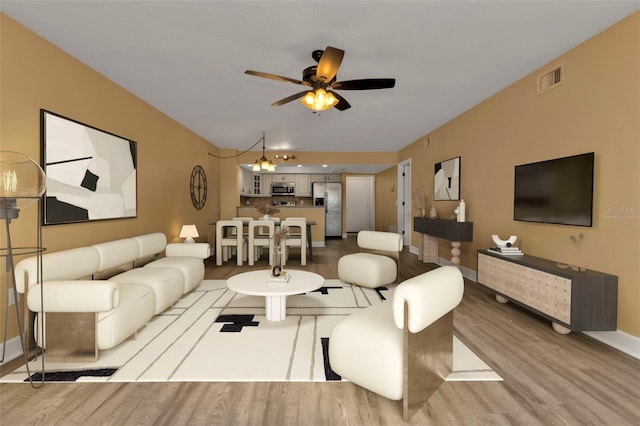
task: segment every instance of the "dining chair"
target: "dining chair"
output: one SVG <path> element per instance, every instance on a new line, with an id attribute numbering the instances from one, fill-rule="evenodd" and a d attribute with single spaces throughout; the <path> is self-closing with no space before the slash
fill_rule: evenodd
<path id="1" fill-rule="evenodd" d="M 273 220 L 251 220 L 248 225 L 248 265 L 254 265 L 254 261 L 258 259 L 263 248 L 267 247 L 269 251 L 269 265 L 273 265 L 274 255 L 274 242 L 275 224 Z"/>
<path id="2" fill-rule="evenodd" d="M 283 255 L 283 264 L 285 264 L 289 254 L 289 247 L 300 247 L 300 253 L 301 265 L 306 265 L 307 237 L 307 233 L 306 218 L 298 217 L 288 217 L 280 222 L 280 229 L 288 228 L 289 232 L 284 240 Z"/>
<path id="3" fill-rule="evenodd" d="M 229 252 L 230 248 L 235 247 L 236 249 L 237 265 L 241 266 L 245 252 L 246 240 L 243 234 L 243 222 L 240 220 L 220 220 L 216 222 L 216 265 L 221 266 L 223 261 L 227 261 L 230 257 Z"/>

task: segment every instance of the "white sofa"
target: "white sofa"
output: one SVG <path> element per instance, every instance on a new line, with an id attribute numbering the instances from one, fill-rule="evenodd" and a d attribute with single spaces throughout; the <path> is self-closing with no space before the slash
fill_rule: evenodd
<path id="1" fill-rule="evenodd" d="M 19 293 L 26 293 L 28 310 L 36 313 L 34 336 L 38 345 L 47 349 L 48 359 L 66 361 L 85 359 L 97 359 L 98 351 L 112 348 L 133 335 L 155 315 L 162 312 L 202 282 L 204 275 L 204 260 L 210 256 L 210 246 L 204 243 L 184 244 L 168 244 L 163 232 L 143 235 L 42 255 L 42 289 L 37 278 L 37 258 L 33 257 L 20 261 L 16 266 L 16 287 Z M 45 331 L 39 330 L 39 315 L 44 311 Z"/>

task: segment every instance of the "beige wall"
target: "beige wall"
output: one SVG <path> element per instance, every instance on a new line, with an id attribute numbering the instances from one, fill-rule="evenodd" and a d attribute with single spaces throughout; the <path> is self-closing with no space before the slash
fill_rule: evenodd
<path id="1" fill-rule="evenodd" d="M 375 211 L 376 215 L 375 220 L 375 229 L 379 231 L 389 231 L 389 227 L 391 226 L 397 229 L 397 209 L 396 202 L 398 198 L 397 189 L 397 166 L 393 166 L 377 174 L 376 173 Z"/>
<path id="2" fill-rule="evenodd" d="M 619 277 L 618 329 L 640 337 L 640 262 L 640 121 L 640 12 L 627 19 L 565 54 L 403 149 L 398 159 L 412 158 L 412 189 L 421 186 L 428 189 L 428 205 L 433 204 L 433 163 L 461 155 L 461 194 L 467 205 L 467 220 L 474 222 L 474 242 L 463 244 L 462 266 L 476 270 L 476 250 L 488 246 L 494 233 L 503 236 L 518 235 L 518 244 L 525 253 L 614 274 Z M 595 175 L 594 220 L 591 228 L 517 222 L 513 221 L 513 174 L 515 165 L 592 151 L 596 154 Z M 566 80 L 558 87 L 540 95 L 536 95 L 536 79 L 539 74 L 563 62 Z M 435 202 L 440 217 L 451 217 L 458 202 Z M 440 257 L 449 257 L 447 242 L 441 241 Z M 616 208 L 632 212 L 625 217 L 610 213 Z M 580 246 L 572 243 L 571 237 L 586 234 Z M 412 245 L 418 246 L 417 233 L 412 234 Z"/>
<path id="3" fill-rule="evenodd" d="M 181 225 L 187 223 L 196 224 L 201 234 L 200 241 L 206 241 L 209 222 L 217 220 L 220 206 L 219 160 L 209 156 L 207 152 L 217 152 L 217 148 L 83 64 L 4 15 L 0 13 L 0 73 L 0 149 L 22 152 L 40 163 L 40 108 L 45 109 L 137 142 L 138 163 L 137 176 L 137 218 L 50 226 L 43 227 L 43 244 L 48 252 L 157 231 L 164 232 L 169 240 L 177 240 Z M 22 211 L 19 218 L 11 223 L 11 234 L 14 246 L 35 245 L 34 231 L 37 221 L 37 207 L 33 205 Z M 197 163 L 204 167 L 208 180 L 208 195 L 205 207 L 198 211 L 192 205 L 189 191 L 190 173 Z M 10 312 L 10 336 L 16 336 L 15 314 Z M 0 231 L 3 247 L 6 240 L 4 221 Z M 4 307 L 5 292 L 0 292 L 0 306 Z M 0 322 L 4 323 L 4 310 L 0 307 Z"/>

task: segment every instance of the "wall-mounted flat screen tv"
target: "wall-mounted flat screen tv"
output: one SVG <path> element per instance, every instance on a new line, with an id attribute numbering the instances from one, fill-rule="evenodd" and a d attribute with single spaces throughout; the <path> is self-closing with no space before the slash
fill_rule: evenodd
<path id="1" fill-rule="evenodd" d="M 521 221 L 582 226 L 592 227 L 593 207 L 594 152 L 515 166 L 514 199 L 514 220 Z"/>

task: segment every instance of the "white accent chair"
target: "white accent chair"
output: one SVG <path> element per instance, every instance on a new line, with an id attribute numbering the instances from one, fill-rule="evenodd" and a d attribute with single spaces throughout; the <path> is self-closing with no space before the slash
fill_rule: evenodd
<path id="1" fill-rule="evenodd" d="M 234 247 L 236 248 L 237 265 L 241 267 L 243 259 L 243 252 L 246 240 L 243 235 L 243 222 L 240 220 L 218 220 L 216 223 L 216 265 L 221 266 L 223 261 L 227 261 L 230 257 L 230 252 L 229 248 Z"/>
<path id="2" fill-rule="evenodd" d="M 269 251 L 269 265 L 273 265 L 275 248 L 274 243 L 275 224 L 273 220 L 253 220 L 249 222 L 248 229 L 248 261 L 249 265 L 254 265 L 254 261 L 260 257 L 260 251 L 266 247 Z"/>
<path id="3" fill-rule="evenodd" d="M 463 277 L 457 267 L 444 266 L 407 280 L 397 286 L 392 301 L 381 302 L 348 317 L 340 322 L 333 328 L 329 342 L 329 359 L 332 370 L 346 379 L 384 397 L 394 400 L 403 400 L 403 418 L 408 421 L 432 395 L 452 371 L 453 355 L 453 309 L 461 302 L 464 291 Z"/>
<path id="4" fill-rule="evenodd" d="M 370 252 L 365 252 L 349 254 L 341 257 L 338 262 L 338 277 L 345 282 L 371 288 L 375 288 L 393 283 L 397 278 L 397 263 L 399 255 L 403 248 L 403 243 L 401 235 L 396 233 L 376 231 L 360 231 L 357 236 L 357 243 L 360 248 Z"/>
<path id="5" fill-rule="evenodd" d="M 283 264 L 286 264 L 289 253 L 289 247 L 300 247 L 301 265 L 306 265 L 307 237 L 307 233 L 306 218 L 296 217 L 288 217 L 280 222 L 280 229 L 289 228 L 289 233 L 284 240 L 283 255 Z"/>

